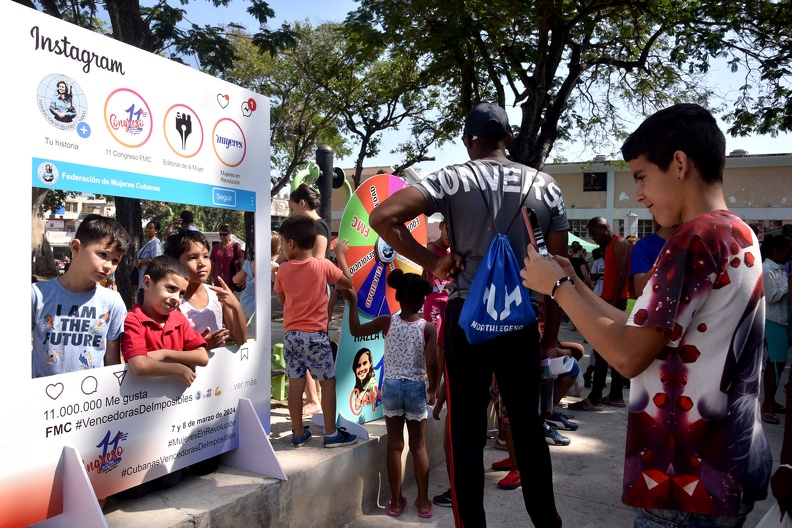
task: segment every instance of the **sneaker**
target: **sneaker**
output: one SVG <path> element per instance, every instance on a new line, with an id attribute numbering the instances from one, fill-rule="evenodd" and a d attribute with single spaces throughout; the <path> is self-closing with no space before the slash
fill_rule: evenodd
<path id="1" fill-rule="evenodd" d="M 572 419 L 576 416 L 575 415 L 572 411 L 565 407 L 564 407 L 560 404 L 555 406 L 554 411 L 555 412 L 563 415 L 568 419 Z"/>
<path id="2" fill-rule="evenodd" d="M 515 489 L 521 486 L 521 479 L 519 471 L 516 469 L 512 469 L 507 475 L 497 483 L 498 487 L 502 489 L 511 490 Z"/>
<path id="3" fill-rule="evenodd" d="M 437 495 L 433 497 L 432 502 L 436 505 L 446 507 L 452 507 L 452 502 L 451 491 L 450 489 L 445 492 L 441 494 Z"/>
<path id="4" fill-rule="evenodd" d="M 573 422 L 567 419 L 567 417 L 562 413 L 556 412 L 546 419 L 548 422 L 552 422 L 552 425 L 557 428 L 562 429 L 573 431 L 577 430 L 579 426 L 576 422 Z"/>
<path id="5" fill-rule="evenodd" d="M 324 447 L 328 448 L 332 448 L 350 445 L 357 443 L 357 436 L 347 432 L 344 427 L 338 427 L 336 433 L 336 434 L 330 437 L 325 434 L 324 441 Z"/>
<path id="6" fill-rule="evenodd" d="M 499 471 L 508 471 L 512 469 L 512 465 L 510 456 L 508 458 L 492 463 L 492 469 Z"/>
<path id="7" fill-rule="evenodd" d="M 545 432 L 546 442 L 551 445 L 567 446 L 571 443 L 571 439 L 558 433 L 555 428 L 551 426 L 545 425 Z"/>
<path id="8" fill-rule="evenodd" d="M 506 441 L 501 438 L 499 433 L 495 438 L 495 442 L 492 446 L 496 449 L 504 450 L 508 450 L 506 443 Z"/>
<path id="9" fill-rule="evenodd" d="M 311 431 L 305 428 L 305 432 L 299 436 L 292 434 L 291 443 L 293 447 L 301 447 L 310 439 L 312 435 Z"/>

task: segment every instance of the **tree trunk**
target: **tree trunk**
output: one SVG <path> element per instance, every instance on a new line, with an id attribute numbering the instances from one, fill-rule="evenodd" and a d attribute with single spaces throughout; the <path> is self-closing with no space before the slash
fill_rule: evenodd
<path id="1" fill-rule="evenodd" d="M 246 211 L 244 214 L 245 243 L 245 258 L 252 261 L 255 257 L 255 235 L 255 213 Z M 258 229 L 270 229 L 270 226 L 262 226 Z"/>
<path id="2" fill-rule="evenodd" d="M 115 197 L 116 213 L 116 218 L 128 232 L 132 241 L 115 273 L 117 288 L 129 310 L 136 299 L 137 291 L 137 284 L 132 284 L 128 278 L 135 265 L 137 258 L 137 252 L 141 246 L 143 236 L 141 203 L 139 199 Z"/>
<path id="3" fill-rule="evenodd" d="M 141 13 L 139 0 L 107 0 L 105 4 L 113 30 L 113 37 L 117 40 L 150 52 L 158 51 L 159 43 Z"/>
<path id="4" fill-rule="evenodd" d="M 58 271 L 55 265 L 53 252 L 46 238 L 45 230 L 46 220 L 44 216 L 40 213 L 40 208 L 49 190 L 35 187 L 32 190 L 32 235 L 31 242 L 32 274 L 38 278 L 43 279 L 49 279 L 57 277 Z"/>

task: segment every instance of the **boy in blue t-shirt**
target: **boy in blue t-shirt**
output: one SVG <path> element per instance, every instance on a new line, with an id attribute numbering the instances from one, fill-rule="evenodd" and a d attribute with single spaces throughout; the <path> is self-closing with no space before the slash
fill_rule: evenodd
<path id="1" fill-rule="evenodd" d="M 32 377 L 36 378 L 120 363 L 120 339 L 127 310 L 119 292 L 106 288 L 98 287 L 98 283 L 112 275 L 130 244 L 130 237 L 118 220 L 93 214 L 82 221 L 70 245 L 73 260 L 67 272 L 55 279 L 32 284 L 32 328 L 33 334 Z"/>

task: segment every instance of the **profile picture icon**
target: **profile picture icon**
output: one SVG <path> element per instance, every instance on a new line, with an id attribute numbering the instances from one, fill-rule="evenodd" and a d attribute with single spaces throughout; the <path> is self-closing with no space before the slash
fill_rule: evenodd
<path id="1" fill-rule="evenodd" d="M 78 123 L 84 120 L 87 113 L 87 101 L 81 87 L 70 77 L 60 74 L 53 74 L 44 78 L 39 85 L 37 93 L 38 105 L 42 114 L 51 125 L 62 130 L 74 130 Z"/>
<path id="2" fill-rule="evenodd" d="M 52 98 L 49 109 L 54 118 L 58 121 L 66 123 L 72 122 L 76 115 L 76 110 L 73 101 L 73 87 L 69 87 L 64 79 L 57 83 L 57 94 Z"/>
<path id="3" fill-rule="evenodd" d="M 54 184 L 58 181 L 59 177 L 59 173 L 58 169 L 54 163 L 50 162 L 42 162 L 37 169 L 37 175 L 40 181 L 45 185 L 50 186 Z"/>

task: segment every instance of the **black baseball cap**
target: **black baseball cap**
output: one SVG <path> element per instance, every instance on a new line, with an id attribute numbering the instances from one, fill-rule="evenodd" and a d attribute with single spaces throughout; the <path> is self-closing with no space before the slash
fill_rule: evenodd
<path id="1" fill-rule="evenodd" d="M 500 139 L 505 137 L 511 133 L 511 129 L 506 112 L 502 107 L 491 103 L 479 103 L 471 109 L 465 120 L 464 133 L 467 135 L 492 139 Z"/>

